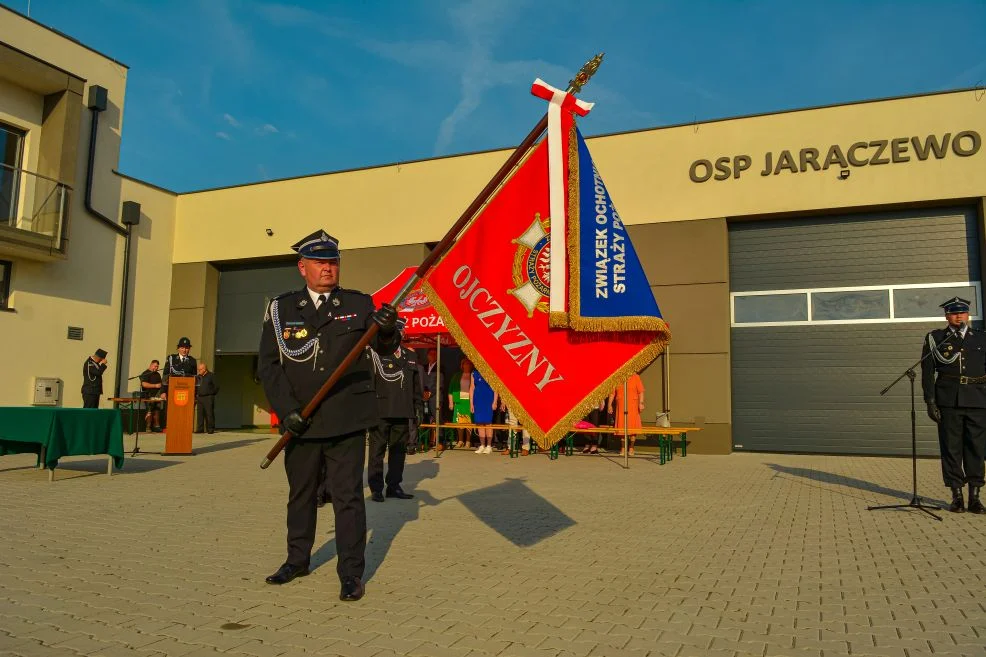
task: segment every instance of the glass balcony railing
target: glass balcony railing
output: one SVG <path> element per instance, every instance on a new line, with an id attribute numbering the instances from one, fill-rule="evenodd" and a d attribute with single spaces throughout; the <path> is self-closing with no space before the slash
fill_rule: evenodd
<path id="1" fill-rule="evenodd" d="M 43 238 L 50 248 L 60 250 L 70 188 L 65 184 L 37 173 L 0 164 L 0 225 L 30 233 L 38 238 Z"/>

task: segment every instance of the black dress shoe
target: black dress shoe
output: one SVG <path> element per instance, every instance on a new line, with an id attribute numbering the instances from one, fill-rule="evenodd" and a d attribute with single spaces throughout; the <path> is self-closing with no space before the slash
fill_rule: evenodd
<path id="1" fill-rule="evenodd" d="M 413 494 L 409 494 L 403 491 L 400 487 L 397 487 L 393 489 L 388 489 L 386 493 L 386 497 L 392 498 L 403 499 L 411 499 L 415 496 Z"/>
<path id="2" fill-rule="evenodd" d="M 382 492 L 378 491 L 373 491 L 371 494 L 371 500 L 375 502 L 381 502 L 379 503 L 385 502 L 385 498 Z"/>
<path id="3" fill-rule="evenodd" d="M 340 600 L 345 601 L 358 601 L 363 597 L 365 590 L 360 578 L 356 577 L 347 577 L 342 580 L 340 596 Z"/>
<path id="4" fill-rule="evenodd" d="M 297 577 L 308 576 L 309 570 L 307 566 L 298 566 L 286 563 L 279 568 L 277 572 L 266 578 L 266 583 L 276 585 L 280 585 L 285 584 Z"/>

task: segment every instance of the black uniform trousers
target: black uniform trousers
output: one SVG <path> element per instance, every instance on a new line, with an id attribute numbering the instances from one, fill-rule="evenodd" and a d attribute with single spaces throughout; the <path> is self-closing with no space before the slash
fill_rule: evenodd
<path id="1" fill-rule="evenodd" d="M 347 577 L 363 577 L 365 567 L 366 517 L 363 490 L 363 473 L 365 458 L 365 430 L 361 430 L 335 438 L 302 440 L 291 440 L 286 447 L 284 461 L 289 487 L 289 497 L 287 507 L 288 549 L 287 564 L 308 567 L 316 531 L 317 499 L 321 471 L 324 463 L 328 488 L 331 494 L 335 520 L 335 540 L 338 554 L 337 571 L 340 579 Z"/>
<path id="2" fill-rule="evenodd" d="M 209 433 L 213 433 L 215 429 L 215 395 L 201 395 L 197 397 L 197 432 L 207 431 Z"/>
<path id="3" fill-rule="evenodd" d="M 83 403 L 83 408 L 98 408 L 100 395 L 98 394 L 82 393 Z"/>
<path id="4" fill-rule="evenodd" d="M 984 463 L 984 452 L 986 452 L 986 408 L 950 407 L 940 407 L 941 419 L 938 428 L 943 478 L 945 485 L 950 488 L 960 488 L 967 484 L 979 487 L 984 486 L 984 471 L 986 467 Z"/>
<path id="5" fill-rule="evenodd" d="M 406 449 L 409 438 L 408 418 L 395 418 L 393 419 L 384 419 L 376 426 L 370 429 L 368 473 L 368 484 L 371 491 L 376 492 L 382 492 L 384 488 L 384 455 L 387 454 L 387 461 L 386 484 L 387 490 L 392 490 L 400 486 L 402 482 L 406 456 Z"/>

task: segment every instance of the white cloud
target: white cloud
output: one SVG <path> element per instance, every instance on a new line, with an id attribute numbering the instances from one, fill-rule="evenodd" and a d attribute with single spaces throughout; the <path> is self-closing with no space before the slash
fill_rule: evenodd
<path id="1" fill-rule="evenodd" d="M 220 131 L 215 133 L 216 137 L 223 140 L 230 141 L 231 139 L 230 135 L 225 132 Z"/>
<path id="2" fill-rule="evenodd" d="M 228 113 L 224 113 L 222 119 L 233 128 L 237 128 L 241 127 L 241 123 L 234 117 Z"/>
<path id="3" fill-rule="evenodd" d="M 261 127 L 257 129 L 258 134 L 264 135 L 269 134 L 275 134 L 279 132 L 277 127 L 269 123 L 264 123 Z"/>

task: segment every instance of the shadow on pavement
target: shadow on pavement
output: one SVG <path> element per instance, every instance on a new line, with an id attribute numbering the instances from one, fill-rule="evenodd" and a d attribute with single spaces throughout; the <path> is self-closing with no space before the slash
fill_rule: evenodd
<path id="1" fill-rule="evenodd" d="M 795 476 L 806 479 L 853 488 L 878 495 L 883 495 L 909 502 L 912 497 L 912 492 L 888 488 L 879 484 L 846 476 L 813 469 L 786 466 L 769 462 L 767 466 L 776 472 Z M 929 503 L 946 506 L 949 504 L 941 500 L 921 495 L 922 499 Z M 868 499 L 861 496 L 853 496 L 862 499 Z"/>
<path id="2" fill-rule="evenodd" d="M 180 461 L 174 461 L 139 458 L 131 458 L 127 455 L 122 469 L 114 469 L 113 476 L 129 475 L 153 471 L 180 464 Z M 107 464 L 106 457 L 86 460 L 60 461 L 56 469 L 55 477 L 57 480 L 59 472 L 67 472 L 86 473 L 80 476 L 106 474 Z"/>
<path id="3" fill-rule="evenodd" d="M 246 439 L 234 440 L 226 442 L 221 442 L 201 447 L 193 447 L 194 454 L 202 454 L 226 450 L 253 444 L 259 442 L 264 442 L 270 438 L 255 438 L 253 439 Z"/>
<path id="4" fill-rule="evenodd" d="M 458 500 L 479 520 L 518 547 L 530 547 L 576 524 L 574 520 L 531 489 L 520 479 L 511 479 L 491 486 L 443 499 L 434 498 L 428 490 L 420 488 L 422 483 L 437 476 L 440 462 L 433 457 L 406 465 L 403 484 L 405 490 L 416 495 L 412 500 L 387 499 L 382 505 L 367 500 L 369 537 L 367 544 L 364 581 L 369 581 L 384 562 L 397 536 L 406 524 L 419 519 L 421 507 L 433 507 L 452 500 Z M 312 557 L 311 570 L 316 569 L 336 557 L 337 552 L 334 536 L 316 550 Z"/>

